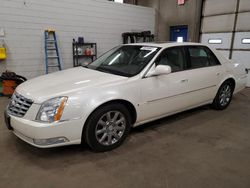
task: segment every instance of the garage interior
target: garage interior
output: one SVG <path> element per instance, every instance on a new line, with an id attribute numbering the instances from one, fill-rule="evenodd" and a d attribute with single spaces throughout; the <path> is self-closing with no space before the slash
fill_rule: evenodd
<path id="1" fill-rule="evenodd" d="M 20 82 L 46 74 L 47 67 L 49 73 L 58 71 L 58 66 L 53 67 L 46 66 L 46 54 L 44 33 L 47 29 L 56 33 L 60 62 L 56 61 L 62 70 L 85 64 L 86 59 L 91 62 L 108 50 L 124 43 L 124 36 L 128 36 L 126 42 L 161 41 L 199 42 L 213 47 L 222 52 L 225 57 L 250 69 L 250 0 L 127 0 L 114 2 L 106 0 L 64 0 L 58 1 L 42 0 L 0 0 L 0 67 L 1 81 L 9 79 L 14 73 L 23 77 L 9 87 L 0 82 L 0 173 L 0 187 L 128 187 L 209 187 L 246 188 L 250 187 L 250 129 L 249 125 L 250 115 L 250 74 L 248 74 L 247 88 L 234 96 L 231 104 L 225 111 L 215 111 L 208 106 L 204 106 L 146 124 L 132 129 L 127 141 L 120 147 L 110 152 L 100 153 L 93 152 L 85 145 L 63 147 L 48 149 L 39 149 L 29 145 L 17 138 L 5 127 L 4 118 L 4 111 L 10 100 L 10 94 L 15 86 Z M 7 78 L 2 75 L 9 71 Z M 132 38 L 132 34 L 138 36 Z M 84 58 L 76 58 L 80 55 Z"/>

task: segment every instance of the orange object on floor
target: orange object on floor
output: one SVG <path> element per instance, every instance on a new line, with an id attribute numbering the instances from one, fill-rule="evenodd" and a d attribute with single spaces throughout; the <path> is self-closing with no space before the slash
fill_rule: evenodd
<path id="1" fill-rule="evenodd" d="M 14 92 L 17 85 L 15 81 L 9 80 L 3 80 L 2 85 L 3 89 L 2 93 L 4 94 L 2 95 L 12 95 Z"/>

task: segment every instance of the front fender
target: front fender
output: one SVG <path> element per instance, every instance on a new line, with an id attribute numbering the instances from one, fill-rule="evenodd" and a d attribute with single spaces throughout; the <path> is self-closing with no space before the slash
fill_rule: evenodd
<path id="1" fill-rule="evenodd" d="M 139 90 L 138 86 L 135 85 L 137 84 L 129 83 L 131 84 L 127 84 L 112 86 L 105 86 L 97 88 L 92 89 L 88 91 L 83 91 L 76 93 L 72 94 L 72 96 L 69 96 L 66 107 L 65 108 L 62 117 L 62 119 L 82 119 L 84 124 L 89 115 L 96 109 L 103 104 L 114 100 L 124 100 L 130 102 L 135 108 L 137 112 L 138 110 L 136 101 L 139 101 Z"/>

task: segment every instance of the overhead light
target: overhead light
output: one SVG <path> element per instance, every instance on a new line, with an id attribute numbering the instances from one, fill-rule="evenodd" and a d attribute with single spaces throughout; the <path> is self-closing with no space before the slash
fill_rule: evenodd
<path id="1" fill-rule="evenodd" d="M 222 43 L 222 39 L 209 39 L 208 42 L 210 44 L 221 44 Z"/>
<path id="2" fill-rule="evenodd" d="M 114 0 L 114 2 L 121 3 L 123 3 L 123 0 Z"/>
<path id="3" fill-rule="evenodd" d="M 242 43 L 245 44 L 250 44 L 250 38 L 244 38 L 243 40 L 242 38 Z"/>

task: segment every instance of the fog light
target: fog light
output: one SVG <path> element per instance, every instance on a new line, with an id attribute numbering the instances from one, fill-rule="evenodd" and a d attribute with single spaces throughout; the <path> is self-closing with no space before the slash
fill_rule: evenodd
<path id="1" fill-rule="evenodd" d="M 56 137 L 56 138 L 40 139 L 33 139 L 33 142 L 37 145 L 45 146 L 47 145 L 58 144 L 68 142 L 70 141 L 65 137 Z"/>

